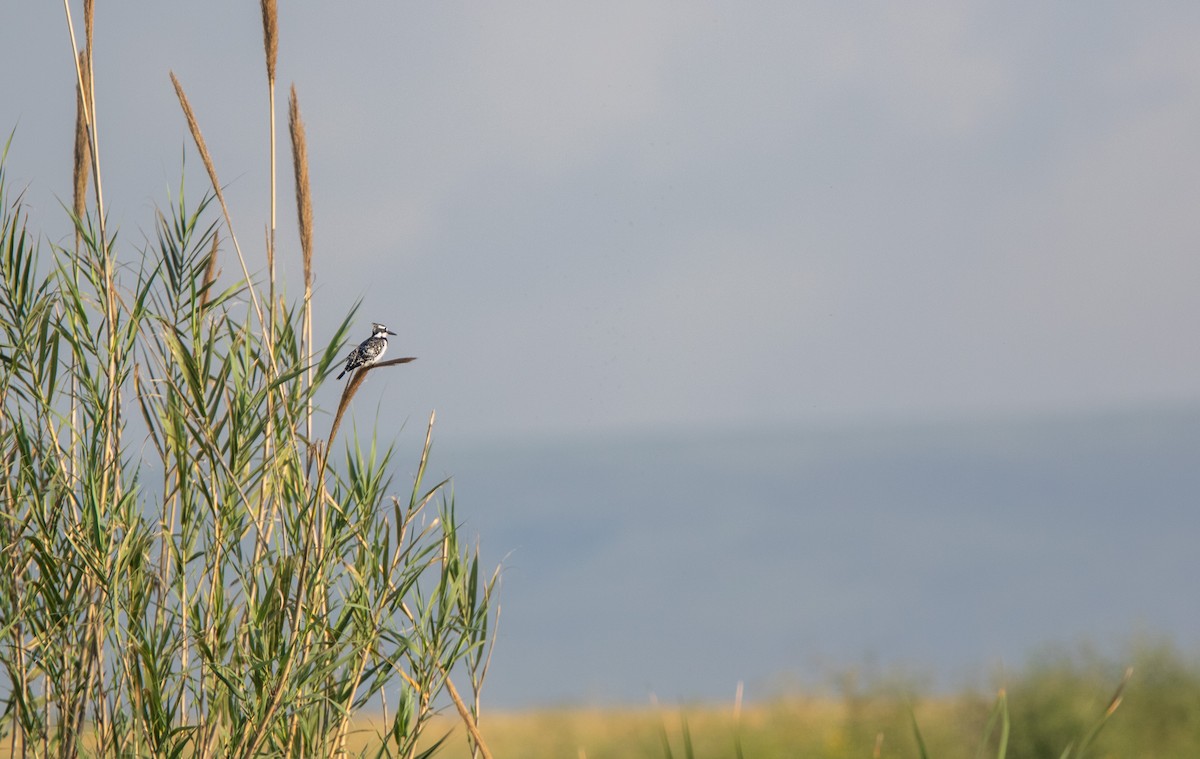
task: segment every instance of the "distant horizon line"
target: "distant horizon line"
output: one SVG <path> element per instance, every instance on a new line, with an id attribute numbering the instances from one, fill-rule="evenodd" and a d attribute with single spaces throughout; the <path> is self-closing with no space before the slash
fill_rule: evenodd
<path id="1" fill-rule="evenodd" d="M 1181 415 L 1185 417 L 1200 416 L 1200 398 L 1193 399 L 1153 400 L 1106 404 L 1059 406 L 1030 406 L 1008 409 L 967 409 L 927 413 L 917 412 L 891 412 L 819 415 L 769 420 L 727 420 L 672 422 L 594 427 L 551 428 L 515 432 L 485 432 L 459 438 L 460 443 L 474 445 L 598 441 L 626 438 L 639 439 L 667 438 L 688 435 L 706 436 L 835 431 L 839 432 L 917 429 L 938 429 L 1041 425 L 1049 423 L 1077 423 L 1087 421 L 1117 421 Z"/>

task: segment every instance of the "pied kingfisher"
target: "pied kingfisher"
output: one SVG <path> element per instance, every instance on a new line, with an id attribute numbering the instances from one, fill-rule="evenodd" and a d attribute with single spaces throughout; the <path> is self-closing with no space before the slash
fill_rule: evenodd
<path id="1" fill-rule="evenodd" d="M 335 378 L 340 380 L 346 373 L 359 368 L 369 366 L 379 361 L 385 353 L 388 343 L 387 335 L 396 335 L 396 333 L 389 331 L 385 325 L 373 322 L 372 336 L 365 340 L 347 356 L 344 370 Z"/>

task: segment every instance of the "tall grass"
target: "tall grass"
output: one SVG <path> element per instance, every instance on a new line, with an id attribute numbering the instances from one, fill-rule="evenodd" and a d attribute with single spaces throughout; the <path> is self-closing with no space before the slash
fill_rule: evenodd
<path id="1" fill-rule="evenodd" d="M 195 202 L 181 189 L 158 215 L 152 241 L 132 250 L 106 228 L 92 70 L 92 4 L 85 3 L 86 45 L 75 52 L 77 104 L 72 248 L 38 245 L 20 196 L 10 195 L 0 156 L 0 632 L 0 752 L 18 756 L 334 756 L 363 743 L 352 718 L 366 709 L 383 714 L 364 754 L 409 757 L 429 755 L 429 738 L 417 747 L 434 714 L 452 702 L 463 723 L 472 755 L 489 755 L 477 725 L 494 624 L 496 576 L 481 569 L 477 550 L 462 543 L 447 482 L 426 483 L 433 415 L 413 481 L 401 497 L 390 473 L 397 452 L 371 438 L 337 447 L 340 419 L 367 375 L 360 370 L 346 386 L 328 435 L 318 441 L 314 428 L 315 398 L 355 323 L 351 311 L 322 346 L 312 339 L 313 236 L 305 141 L 294 86 L 290 118 L 305 273 L 304 299 L 292 305 L 277 297 L 274 261 L 274 161 L 275 5 L 262 2 L 269 85 L 272 215 L 265 247 L 267 282 L 253 281 L 196 116 L 177 77 L 171 77 L 213 191 Z M 233 246 L 243 277 L 221 285 L 217 258 L 224 238 Z M 69 6 L 64 4 L 74 50 L 75 30 Z M 388 372 L 408 358 L 367 369 Z"/>

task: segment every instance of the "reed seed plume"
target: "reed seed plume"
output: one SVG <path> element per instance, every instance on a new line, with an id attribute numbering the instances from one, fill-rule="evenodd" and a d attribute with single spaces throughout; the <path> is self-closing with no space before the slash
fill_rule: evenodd
<path id="1" fill-rule="evenodd" d="M 92 57 L 92 32 L 94 8 L 90 0 L 85 3 L 86 44 L 83 52 L 77 49 L 75 30 L 70 10 L 69 0 L 64 0 L 64 9 L 72 47 L 78 97 L 77 104 L 82 114 L 83 127 L 86 134 L 86 143 L 96 200 L 96 218 L 101 249 L 107 249 L 103 195 L 99 160 L 99 148 L 95 114 L 94 81 L 91 63 Z"/>
<path id="2" fill-rule="evenodd" d="M 267 72 L 269 83 L 273 84 L 275 80 L 276 65 L 278 50 L 277 7 L 276 0 L 261 0 L 261 8 L 263 20 L 264 48 L 266 60 Z"/>
<path id="3" fill-rule="evenodd" d="M 293 163 L 295 178 L 295 189 L 305 285 L 307 291 L 313 283 L 312 262 L 313 220 L 308 165 L 306 137 L 304 124 L 299 109 L 296 89 L 293 84 L 290 91 L 289 108 L 289 126 L 293 149 Z"/>
<path id="4" fill-rule="evenodd" d="M 275 78 L 278 49 L 277 11 L 276 0 L 260 0 L 263 24 L 264 49 L 268 81 L 270 189 L 270 230 L 268 236 L 269 273 L 272 289 L 274 286 L 274 241 L 276 226 L 276 141 L 275 114 Z"/>
<path id="5" fill-rule="evenodd" d="M 83 220 L 86 212 L 86 197 L 91 166 L 91 160 L 86 112 L 86 104 L 91 93 L 84 91 L 90 89 L 90 67 L 87 56 L 87 49 L 78 54 L 78 64 L 82 73 L 80 79 L 82 87 L 77 84 L 77 105 L 73 170 L 73 211 L 77 219 Z M 77 226 L 75 234 L 75 243 L 77 248 L 81 238 L 81 233 Z"/>
<path id="6" fill-rule="evenodd" d="M 170 72 L 170 77 L 185 116 L 189 128 L 215 191 L 221 196 L 220 184 L 215 169 L 215 165 L 208 150 L 192 108 L 180 82 L 173 72 Z"/>
<path id="7" fill-rule="evenodd" d="M 193 111 L 180 82 L 172 70 L 170 77 L 193 138 L 209 177 L 226 222 L 227 227 L 244 276 L 247 282 L 251 281 L 248 267 L 233 229 L 232 219 L 210 154 L 207 148 Z M 269 342 L 267 355 L 273 370 L 276 371 L 274 353 L 267 320 L 263 311 L 255 288 L 249 287 L 248 292 L 259 322 L 264 328 Z"/>

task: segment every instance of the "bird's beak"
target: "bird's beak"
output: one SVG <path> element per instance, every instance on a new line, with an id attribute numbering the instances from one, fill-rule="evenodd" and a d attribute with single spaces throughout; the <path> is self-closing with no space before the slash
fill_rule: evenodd
<path id="1" fill-rule="evenodd" d="M 398 334 L 387 329 L 387 334 L 394 336 L 395 336 Z"/>

